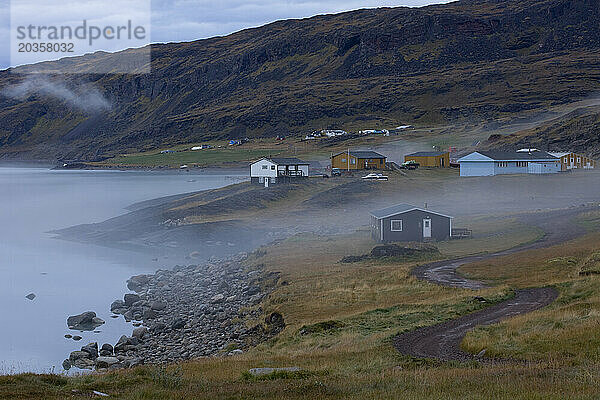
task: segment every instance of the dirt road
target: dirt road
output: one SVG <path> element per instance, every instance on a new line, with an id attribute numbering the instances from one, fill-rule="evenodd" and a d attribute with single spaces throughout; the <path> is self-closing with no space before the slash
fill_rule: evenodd
<path id="1" fill-rule="evenodd" d="M 440 261 L 416 267 L 411 273 L 421 280 L 426 280 L 441 285 L 478 290 L 485 287 L 484 283 L 468 279 L 455 272 L 461 265 L 516 253 L 521 251 L 552 246 L 575 238 L 584 234 L 585 230 L 574 221 L 578 215 L 584 212 L 599 209 L 597 206 L 593 207 L 588 206 L 534 213 L 529 213 L 518 216 L 517 220 L 524 224 L 535 227 L 544 232 L 544 236 L 535 242 L 494 253 L 467 257 L 451 260 Z"/>
<path id="2" fill-rule="evenodd" d="M 466 333 L 479 325 L 486 325 L 495 323 L 505 318 L 534 311 L 549 304 L 556 299 L 558 292 L 552 288 L 535 288 L 531 289 L 518 290 L 514 298 L 494 305 L 480 311 L 443 323 L 419 329 L 399 335 L 394 338 L 394 346 L 400 352 L 407 355 L 423 358 L 435 358 L 447 361 L 452 360 L 464 361 L 476 358 L 474 355 L 464 352 L 460 348 L 460 344 Z"/>
<path id="3" fill-rule="evenodd" d="M 476 358 L 476 356 L 463 352 L 460 348 L 460 344 L 466 333 L 479 325 L 489 325 L 509 317 L 534 311 L 547 305 L 554 301 L 559 294 L 555 289 L 546 287 L 519 290 L 513 298 L 460 318 L 398 335 L 394 339 L 394 346 L 401 353 L 412 356 L 426 358 L 436 358 L 442 360 L 458 360 L 462 361 Z M 597 207 L 582 207 L 539 213 L 532 213 L 519 216 L 520 222 L 537 227 L 545 233 L 541 239 L 535 242 L 500 252 L 432 263 L 414 268 L 413 273 L 417 278 L 442 285 L 476 290 L 485 287 L 484 283 L 468 279 L 460 275 L 456 270 L 463 264 L 516 253 L 524 250 L 547 247 L 573 239 L 585 233 L 584 229 L 575 223 L 576 216 L 592 209 L 598 210 Z"/>

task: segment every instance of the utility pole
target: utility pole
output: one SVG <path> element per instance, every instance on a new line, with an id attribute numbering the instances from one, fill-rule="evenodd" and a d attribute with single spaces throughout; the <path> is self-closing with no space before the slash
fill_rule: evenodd
<path id="1" fill-rule="evenodd" d="M 350 170 L 350 149 L 348 148 L 347 166 L 348 173 Z"/>

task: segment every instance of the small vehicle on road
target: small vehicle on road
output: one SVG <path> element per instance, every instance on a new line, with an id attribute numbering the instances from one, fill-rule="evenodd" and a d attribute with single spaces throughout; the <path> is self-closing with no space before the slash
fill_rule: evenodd
<path id="1" fill-rule="evenodd" d="M 362 179 L 367 180 L 383 180 L 387 181 L 388 180 L 388 176 L 378 173 L 371 173 L 363 177 L 362 178 Z"/>
<path id="2" fill-rule="evenodd" d="M 416 170 L 420 165 L 420 164 L 413 160 L 412 160 L 402 163 L 400 166 L 401 169 L 412 170 Z"/>
<path id="3" fill-rule="evenodd" d="M 341 176 L 341 170 L 338 168 L 332 168 L 331 173 L 331 175 L 332 177 L 337 176 Z"/>

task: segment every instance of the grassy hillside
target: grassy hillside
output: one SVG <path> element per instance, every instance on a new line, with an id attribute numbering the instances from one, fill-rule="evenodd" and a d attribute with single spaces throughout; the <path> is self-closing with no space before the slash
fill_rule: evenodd
<path id="1" fill-rule="evenodd" d="M 135 153 L 172 145 L 218 138 L 266 137 L 332 127 L 351 129 L 389 127 L 407 123 L 427 125 L 458 121 L 479 121 L 535 110 L 581 98 L 599 90 L 600 4 L 598 0 L 539 0 L 495 2 L 491 1 L 464 1 L 421 8 L 385 8 L 319 16 L 307 19 L 281 21 L 226 36 L 186 43 L 152 45 L 152 73 L 147 75 L 103 75 L 47 76 L 43 77 L 76 93 L 94 86 L 111 105 L 109 110 L 83 112 L 40 93 L 31 93 L 25 98 L 6 97 L 7 89 L 29 78 L 21 74 L 35 68 L 60 68 L 61 61 L 0 73 L 0 88 L 5 96 L 0 99 L 0 153 L 5 157 L 67 158 L 92 160 L 120 153 Z M 119 55 L 97 54 L 75 61 L 83 73 L 92 63 L 108 63 Z"/>

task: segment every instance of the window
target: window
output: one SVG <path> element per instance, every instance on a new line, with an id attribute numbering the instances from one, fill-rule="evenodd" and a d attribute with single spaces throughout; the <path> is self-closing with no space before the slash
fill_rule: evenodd
<path id="1" fill-rule="evenodd" d="M 401 232 L 403 227 L 402 224 L 402 220 L 391 220 L 391 231 L 397 232 Z"/>
<path id="2" fill-rule="evenodd" d="M 528 162 L 526 161 L 517 161 L 516 164 L 517 167 L 526 167 L 528 166 Z"/>
<path id="3" fill-rule="evenodd" d="M 356 164 L 356 159 L 351 159 L 351 164 L 354 164 L 352 165 Z"/>
<path id="4" fill-rule="evenodd" d="M 275 168 L 275 165 L 272 165 L 271 168 L 271 170 L 275 170 L 276 166 Z"/>
<path id="5" fill-rule="evenodd" d="M 264 170 L 268 169 L 268 166 L 266 165 L 262 165 L 262 169 Z"/>
<path id="6" fill-rule="evenodd" d="M 341 160 L 342 162 L 346 162 L 346 158 L 342 158 Z"/>
<path id="7" fill-rule="evenodd" d="M 502 162 L 497 162 L 497 166 L 500 167 L 508 167 L 509 165 L 509 163 L 508 162 L 500 161 Z"/>

